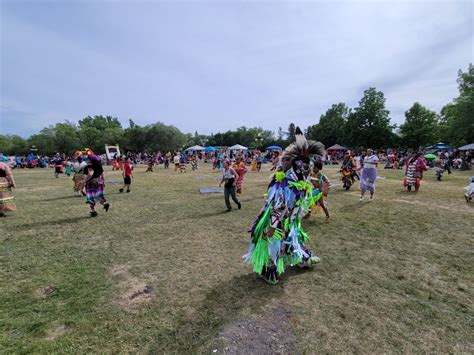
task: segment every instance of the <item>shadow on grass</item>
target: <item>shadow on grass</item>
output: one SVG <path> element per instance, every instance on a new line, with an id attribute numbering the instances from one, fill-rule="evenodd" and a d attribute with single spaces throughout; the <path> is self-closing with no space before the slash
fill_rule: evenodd
<path id="1" fill-rule="evenodd" d="M 28 223 L 20 225 L 14 227 L 15 229 L 26 230 L 33 228 L 42 227 L 66 225 L 72 223 L 77 223 L 87 219 L 90 219 L 91 217 L 87 215 L 82 216 L 61 219 L 44 221 L 38 222 Z"/>
<path id="2" fill-rule="evenodd" d="M 54 201 L 63 200 L 67 199 L 74 198 L 79 200 L 80 196 L 81 198 L 85 198 L 83 196 L 73 195 L 65 195 L 67 196 L 62 196 L 46 199 L 42 199 L 39 201 Z"/>
<path id="3" fill-rule="evenodd" d="M 416 196 L 421 190 L 421 187 L 419 191 L 416 191 L 413 189 L 410 191 L 405 188 L 399 191 L 401 192 L 398 192 L 402 195 L 412 195 Z"/>
<path id="4" fill-rule="evenodd" d="M 201 304 L 196 310 L 192 318 L 186 317 L 181 318 L 176 326 L 168 332 L 159 334 L 158 338 L 150 349 L 150 353 L 160 353 L 164 351 L 174 353 L 197 353 L 207 349 L 202 349 L 203 345 L 208 344 L 217 337 L 220 331 L 225 325 L 238 319 L 245 308 L 254 314 L 260 312 L 262 307 L 270 302 L 273 298 L 282 296 L 284 292 L 282 284 L 272 286 L 267 284 L 253 273 L 249 274 L 236 276 L 217 285 L 210 290 Z M 174 344 L 173 348 L 169 349 L 169 344 Z M 160 348 L 166 344 L 168 348 Z"/>
<path id="5" fill-rule="evenodd" d="M 364 201 L 359 201 L 356 203 L 345 205 L 339 208 L 339 211 L 344 212 L 350 212 L 364 207 L 371 204 L 372 203 L 366 200 Z"/>
<path id="6" fill-rule="evenodd" d="M 228 212 L 224 209 L 221 210 L 217 210 L 212 212 L 201 214 L 196 214 L 192 216 L 188 217 L 191 219 L 198 219 L 214 217 L 220 215 L 224 215 L 232 212 Z"/>

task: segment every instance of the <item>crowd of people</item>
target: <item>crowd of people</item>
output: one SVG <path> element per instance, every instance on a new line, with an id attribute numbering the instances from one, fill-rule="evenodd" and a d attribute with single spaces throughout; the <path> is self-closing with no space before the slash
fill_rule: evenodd
<path id="1" fill-rule="evenodd" d="M 71 157 L 58 153 L 52 158 L 35 156 L 32 152 L 26 159 L 26 164 L 21 160 L 12 167 L 10 159 L 0 158 L 0 215 L 16 209 L 12 189 L 16 187 L 11 168 L 17 168 L 37 166 L 44 163 L 54 169 L 54 175 L 57 179 L 61 174 L 72 175 L 74 193 L 84 198 L 92 218 L 98 215 L 97 207 L 101 205 L 106 213 L 111 207 L 105 196 L 104 164 L 112 164 L 112 170 L 121 170 L 123 185 L 118 192 L 130 193 L 133 176 L 133 167 L 137 164 L 147 164 L 147 172 L 152 172 L 155 164 L 162 164 L 166 170 L 172 160 L 177 172 L 186 172 L 186 166 L 190 164 L 194 171 L 200 162 L 211 163 L 213 169 L 223 174 L 219 186 L 224 185 L 224 202 L 228 212 L 232 211 L 231 198 L 239 210 L 243 207 L 237 195 L 242 194 L 246 174 L 249 170 L 260 171 L 262 162 L 270 162 L 273 175 L 267 191 L 265 204 L 251 228 L 249 249 L 244 258 L 267 283 L 276 284 L 287 266 L 299 265 L 307 268 L 320 260 L 306 245 L 308 236 L 302 227 L 302 219 L 309 218 L 314 208 L 322 208 L 328 222 L 331 215 L 325 203 L 331 184 L 321 170 L 327 162 L 323 144 L 307 140 L 298 128 L 297 140 L 283 151 L 271 151 L 263 152 L 256 150 L 235 152 L 224 150 L 209 152 L 128 153 L 123 156 L 116 155 L 109 161 L 103 156 L 97 156 L 90 150 L 78 151 Z M 461 156 L 455 152 L 438 151 L 435 155 L 424 152 L 398 153 L 375 152 L 371 149 L 361 152 L 347 151 L 343 154 L 340 169 L 342 185 L 347 191 L 358 179 L 361 202 L 369 193 L 369 202 L 374 199 L 378 165 L 385 163 L 384 169 L 405 169 L 403 184 L 409 191 L 419 192 L 424 172 L 431 166 L 440 181 L 442 174 L 466 165 L 468 169 L 472 163 L 471 153 Z M 465 193 L 466 202 L 470 202 L 474 194 L 474 177 L 471 177 Z M 456 160 L 461 158 L 461 163 L 457 165 Z"/>

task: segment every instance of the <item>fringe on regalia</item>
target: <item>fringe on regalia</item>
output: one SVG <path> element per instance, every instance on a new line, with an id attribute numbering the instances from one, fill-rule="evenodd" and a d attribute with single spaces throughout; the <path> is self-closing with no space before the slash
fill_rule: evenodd
<path id="1" fill-rule="evenodd" d="M 313 160 L 324 154 L 324 147 L 320 142 L 307 141 L 299 128 L 297 128 L 296 142 L 287 147 L 282 156 L 281 163 L 268 187 L 267 197 L 263 208 L 250 230 L 250 240 L 248 252 L 242 258 L 253 266 L 253 270 L 269 283 L 274 284 L 278 282 L 279 275 L 283 273 L 286 267 L 296 265 L 307 267 L 320 260 L 304 245 L 309 238 L 302 226 L 302 219 L 306 215 L 322 196 L 322 192 L 318 189 L 314 189 L 311 180 Z"/>

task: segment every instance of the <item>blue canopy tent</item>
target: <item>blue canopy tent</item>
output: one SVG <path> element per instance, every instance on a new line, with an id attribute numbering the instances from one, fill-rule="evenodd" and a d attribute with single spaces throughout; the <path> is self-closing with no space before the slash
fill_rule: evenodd
<path id="1" fill-rule="evenodd" d="M 205 151 L 214 151 L 217 149 L 213 148 L 215 147 L 209 146 L 205 148 Z"/>
<path id="2" fill-rule="evenodd" d="M 433 151 L 442 150 L 450 149 L 454 148 L 450 145 L 445 143 L 440 143 L 442 142 L 435 144 L 431 146 L 426 147 L 426 148 L 424 149 Z"/>
<path id="3" fill-rule="evenodd" d="M 267 150 L 282 150 L 282 148 L 278 146 L 270 146 L 265 149 Z"/>

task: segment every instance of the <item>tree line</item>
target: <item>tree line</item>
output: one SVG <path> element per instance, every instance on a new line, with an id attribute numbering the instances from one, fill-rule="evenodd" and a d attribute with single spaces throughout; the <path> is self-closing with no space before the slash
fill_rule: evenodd
<path id="1" fill-rule="evenodd" d="M 320 116 L 319 122 L 306 128 L 305 132 L 308 138 L 321 141 L 328 147 L 336 143 L 359 149 L 371 147 L 376 149 L 390 147 L 394 148 L 415 149 L 442 141 L 457 146 L 474 142 L 474 66 L 470 63 L 466 73 L 459 69 L 457 81 L 460 95 L 443 107 L 440 113 L 429 110 L 420 103 L 416 102 L 405 112 L 405 122 L 399 127 L 391 124 L 390 113 L 386 108 L 384 93 L 372 87 L 365 91 L 357 107 L 351 109 L 344 103 L 335 104 Z M 26 154 L 33 146 L 42 154 L 53 154 L 58 151 L 70 154 L 79 149 L 90 148 L 98 153 L 102 153 L 106 144 L 119 144 L 123 151 L 145 152 L 164 151 L 176 151 L 188 146 L 197 145 L 229 146 L 239 144 L 249 147 L 265 147 L 271 145 L 285 146 L 294 140 L 296 125 L 291 123 L 285 132 L 280 126 L 276 133 L 257 127 L 250 128 L 244 127 L 208 135 L 184 133 L 177 128 L 160 122 L 141 127 L 130 118 L 128 127 L 124 128 L 116 117 L 97 115 L 85 117 L 77 123 L 66 121 L 45 128 L 27 139 L 14 135 L 0 135 L 0 152 L 7 154 Z"/>
<path id="2" fill-rule="evenodd" d="M 459 96 L 443 107 L 440 113 L 429 110 L 417 101 L 405 112 L 405 122 L 399 127 L 390 123 L 389 111 L 385 107 L 385 100 L 384 93 L 373 88 L 367 89 L 359 103 L 358 107 L 351 109 L 344 103 L 336 103 L 322 115 L 318 123 L 307 128 L 307 134 L 309 138 L 319 140 L 329 146 L 337 143 L 356 148 L 384 148 L 391 147 L 395 148 L 416 149 L 442 141 L 457 146 L 468 144 L 474 142 L 474 66 L 470 63 L 466 73 L 459 69 L 457 82 L 459 90 Z"/>

